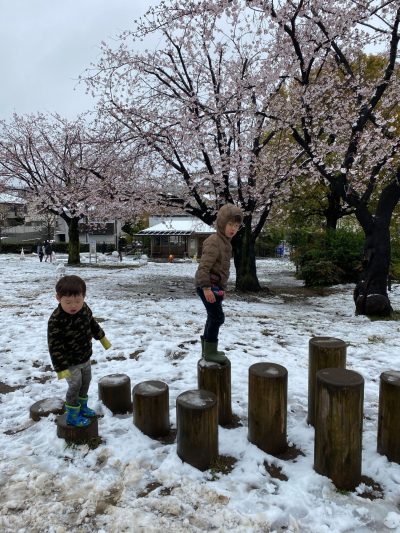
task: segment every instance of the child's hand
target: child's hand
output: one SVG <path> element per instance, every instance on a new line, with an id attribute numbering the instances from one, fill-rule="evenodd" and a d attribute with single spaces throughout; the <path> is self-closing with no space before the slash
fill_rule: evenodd
<path id="1" fill-rule="evenodd" d="M 71 371 L 70 373 L 69 369 L 64 370 L 59 372 L 57 372 L 57 378 L 60 379 L 67 379 L 71 377 Z"/>
<path id="2" fill-rule="evenodd" d="M 107 339 L 105 335 L 104 337 L 100 339 L 100 341 L 105 350 L 107 350 L 112 346 L 108 339 Z"/>
<path id="3" fill-rule="evenodd" d="M 215 295 L 214 294 L 212 290 L 207 288 L 204 288 L 203 291 L 205 298 L 209 303 L 215 303 L 216 301 Z"/>

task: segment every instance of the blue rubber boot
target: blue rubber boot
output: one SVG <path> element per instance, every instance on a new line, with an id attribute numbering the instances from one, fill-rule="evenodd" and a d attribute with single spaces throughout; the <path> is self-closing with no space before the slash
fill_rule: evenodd
<path id="1" fill-rule="evenodd" d="M 90 420 L 81 415 L 80 410 L 80 405 L 76 406 L 72 406 L 67 404 L 65 404 L 67 415 L 66 421 L 68 425 L 76 427 L 85 427 L 90 424 Z"/>
<path id="2" fill-rule="evenodd" d="M 86 397 L 79 397 L 80 410 L 80 414 L 84 417 L 88 418 L 92 418 L 96 417 L 96 412 L 92 409 L 87 406 L 88 399 L 87 395 Z"/>

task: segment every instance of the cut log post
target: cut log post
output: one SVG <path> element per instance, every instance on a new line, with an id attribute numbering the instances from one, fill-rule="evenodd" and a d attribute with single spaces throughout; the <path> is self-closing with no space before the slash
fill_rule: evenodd
<path id="1" fill-rule="evenodd" d="M 377 449 L 378 453 L 385 455 L 389 461 L 400 463 L 400 371 L 386 371 L 381 374 L 380 379 L 379 405 L 378 424 Z"/>
<path id="2" fill-rule="evenodd" d="M 201 390 L 191 390 L 183 393 L 178 396 L 176 401 L 177 417 L 177 454 L 184 462 L 188 463 L 202 471 L 208 469 L 218 456 L 218 409 L 217 398 L 215 394 L 209 391 Z"/>
<path id="3" fill-rule="evenodd" d="M 113 414 L 124 414 L 132 411 L 131 390 L 131 384 L 129 376 L 122 374 L 112 374 L 103 377 L 99 380 L 98 387 L 99 398 L 107 408 L 111 410 Z"/>
<path id="4" fill-rule="evenodd" d="M 39 421 L 41 418 L 49 416 L 51 414 L 61 415 L 65 410 L 65 403 L 63 399 L 57 398 L 45 398 L 47 399 L 40 400 L 31 405 L 30 410 L 30 418 L 35 421 Z"/>
<path id="5" fill-rule="evenodd" d="M 214 393 L 217 397 L 218 405 L 218 421 L 221 426 L 227 425 L 232 422 L 231 391 L 231 364 L 229 359 L 223 365 L 213 362 L 209 362 L 204 359 L 200 359 L 197 364 L 198 388 L 202 390 L 207 390 Z"/>
<path id="6" fill-rule="evenodd" d="M 267 453 L 272 455 L 282 453 L 287 449 L 287 383 L 288 373 L 286 368 L 280 365 L 272 363 L 257 363 L 250 366 L 249 371 L 248 394 L 249 394 L 248 409 L 248 440 Z"/>
<path id="7" fill-rule="evenodd" d="M 346 368 L 346 344 L 343 340 L 331 337 L 312 337 L 309 341 L 309 363 L 308 386 L 308 416 L 307 420 L 308 424 L 314 426 L 316 409 L 315 391 L 316 387 L 316 375 L 318 371 L 327 368 Z"/>
<path id="8" fill-rule="evenodd" d="M 78 444 L 85 444 L 99 437 L 98 432 L 98 424 L 97 417 L 91 418 L 90 421 L 91 422 L 88 426 L 84 427 L 79 427 L 67 425 L 66 420 L 67 414 L 65 413 L 57 418 L 57 436 L 64 439 L 69 442 L 72 442 Z"/>
<path id="9" fill-rule="evenodd" d="M 315 425 L 314 466 L 315 471 L 330 478 L 338 489 L 347 490 L 352 490 L 361 482 L 362 441 L 364 378 L 356 372 L 350 370 L 338 368 L 329 368 L 318 371 L 316 392 L 318 407 L 316 414 Z"/>
<path id="10" fill-rule="evenodd" d="M 145 381 L 138 384 L 134 387 L 132 392 L 133 402 L 133 419 L 135 426 L 145 434 L 151 437 L 160 437 L 168 434 L 170 430 L 169 407 L 169 392 L 168 385 L 161 381 Z"/>

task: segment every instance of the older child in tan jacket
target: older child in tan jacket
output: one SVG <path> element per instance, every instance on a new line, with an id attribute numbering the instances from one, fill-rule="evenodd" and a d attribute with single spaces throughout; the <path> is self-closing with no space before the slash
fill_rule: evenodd
<path id="1" fill-rule="evenodd" d="M 203 244 L 203 248 L 198 269 L 195 276 L 195 283 L 197 291 L 207 311 L 207 318 L 202 339 L 202 355 L 206 360 L 224 364 L 227 360 L 223 352 L 218 351 L 218 336 L 220 327 L 224 322 L 225 318 L 222 307 L 222 303 L 228 280 L 232 250 L 231 240 L 237 233 L 242 223 L 243 215 L 241 209 L 232 204 L 226 204 L 219 209 L 216 220 L 217 232 L 206 239 Z"/>

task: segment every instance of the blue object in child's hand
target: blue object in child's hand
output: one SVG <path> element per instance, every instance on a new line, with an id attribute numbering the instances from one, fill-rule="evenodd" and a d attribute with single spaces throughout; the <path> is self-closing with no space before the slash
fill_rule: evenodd
<path id="1" fill-rule="evenodd" d="M 221 297 L 224 295 L 224 291 L 222 290 L 217 286 L 215 286 L 211 287 L 211 289 L 214 294 L 215 295 Z"/>

